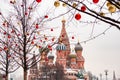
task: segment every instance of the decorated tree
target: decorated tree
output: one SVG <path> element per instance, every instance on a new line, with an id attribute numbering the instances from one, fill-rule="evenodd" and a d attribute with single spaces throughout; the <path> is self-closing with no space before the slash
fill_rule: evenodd
<path id="1" fill-rule="evenodd" d="M 4 67 L 0 70 L 6 71 L 6 76 L 8 76 L 9 65 L 10 66 L 16 65 L 12 62 L 15 62 L 16 63 L 23 68 L 24 80 L 27 80 L 27 70 L 37 63 L 41 58 L 40 57 L 39 49 L 42 50 L 43 43 L 46 42 L 50 44 L 44 45 L 47 47 L 51 49 L 51 47 L 54 43 L 54 37 L 45 35 L 43 32 L 43 34 L 40 32 L 47 30 L 53 31 L 53 28 L 51 28 L 45 27 L 44 23 L 48 21 L 53 20 L 51 19 L 48 20 L 49 17 L 47 11 L 46 12 L 45 10 L 46 14 L 41 12 L 41 14 L 37 13 L 37 11 L 41 5 L 42 1 L 40 0 L 10 0 L 10 2 L 5 4 L 9 4 L 7 5 L 10 7 L 8 8 L 12 10 L 8 13 L 3 13 L 5 12 L 1 10 L 0 15 L 0 31 L 1 35 L 0 40 L 0 54 L 1 58 L 0 60 L 3 66 L 1 67 Z M 33 53 L 35 57 L 36 56 L 37 59 L 36 62 L 32 63 L 32 61 Z M 16 70 L 17 68 L 13 69 Z M 7 78 L 5 79 L 7 80 Z M 4 68 L 6 69 L 3 69 Z"/>
<path id="2" fill-rule="evenodd" d="M 58 3 L 62 2 L 65 4 L 63 5 L 68 5 L 69 8 L 71 8 L 75 9 L 70 12 L 74 12 L 73 15 L 74 18 L 79 21 L 81 18 L 81 13 L 89 15 L 95 18 L 95 21 L 102 21 L 111 25 L 112 26 L 116 27 L 119 31 L 120 29 L 120 14 L 119 16 L 120 12 L 120 1 L 118 0 L 59 0 Z M 117 16 L 117 18 L 114 17 Z"/>
<path id="3" fill-rule="evenodd" d="M 10 27 L 8 23 L 5 21 L 4 21 L 1 28 L 0 29 L 0 68 L 1 66 L 0 71 L 2 72 L 4 72 L 2 73 L 6 75 L 2 76 L 6 79 L 4 80 L 8 80 L 8 74 L 13 72 L 16 71 L 19 67 L 20 66 L 16 63 L 15 58 L 16 53 L 12 50 L 12 46 L 16 43 L 11 42 L 15 39 L 11 36 L 11 30 L 9 30 L 9 26 Z"/>

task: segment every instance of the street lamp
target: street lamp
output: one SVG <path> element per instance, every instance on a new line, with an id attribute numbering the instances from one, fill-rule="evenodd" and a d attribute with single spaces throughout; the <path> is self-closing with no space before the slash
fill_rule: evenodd
<path id="1" fill-rule="evenodd" d="M 106 80 L 107 80 L 108 70 L 105 70 Z"/>
<path id="2" fill-rule="evenodd" d="M 100 80 L 102 80 L 102 74 L 100 72 Z"/>

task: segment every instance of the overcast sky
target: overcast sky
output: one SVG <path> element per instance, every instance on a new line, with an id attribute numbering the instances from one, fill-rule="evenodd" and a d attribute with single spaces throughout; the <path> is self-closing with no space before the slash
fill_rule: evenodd
<path id="1" fill-rule="evenodd" d="M 103 34 L 100 36 L 92 40 L 85 43 L 81 43 L 81 44 L 83 47 L 83 55 L 85 59 L 85 69 L 86 71 L 90 71 L 95 75 L 99 77 L 99 74 L 102 73 L 103 75 L 103 77 L 105 77 L 105 73 L 104 70 L 108 69 L 108 77 L 111 78 L 112 78 L 113 69 L 116 73 L 116 77 L 118 77 L 120 78 L 120 45 L 120 31 L 116 28 L 113 25 L 103 36 Z M 85 41 L 85 40 L 89 39 L 91 31 L 92 31 L 93 24 L 86 24 L 75 22 L 68 23 L 67 21 L 69 21 L 67 16 L 64 16 L 64 20 L 65 18 L 66 20 L 66 28 L 69 38 L 70 36 L 71 47 L 75 46 L 73 44 L 73 43 L 77 43 L 78 39 L 81 41 Z M 61 21 L 63 18 L 62 16 L 61 18 L 57 19 L 46 24 L 47 26 L 52 27 L 60 27 L 56 29 L 55 29 L 53 33 L 50 34 L 53 35 L 59 36 L 61 28 Z M 99 34 L 105 30 L 110 25 L 100 22 L 99 24 L 95 24 L 95 29 L 93 33 L 94 35 Z M 47 8 L 43 8 L 47 10 L 50 5 L 51 6 L 53 5 L 52 0 L 48 1 L 48 0 L 47 1 L 43 1 L 41 4 Z M 66 8 L 65 10 L 63 7 L 54 9 L 55 10 L 54 15 L 55 16 L 61 13 L 65 12 Z M 7 12 L 5 6 L 6 8 L 6 4 L 1 1 L 0 2 L 0 9 L 5 13 Z M 81 21 L 84 20 L 85 20 L 94 19 L 89 16 L 85 15 L 81 13 L 82 17 Z M 75 38 L 75 40 L 73 40 L 72 41 L 71 36 L 74 36 Z M 40 8 L 38 11 L 40 12 L 40 11 L 44 9 Z M 49 6 L 47 6 L 48 5 L 49 3 Z M 49 14 L 52 15 L 54 14 Z M 6 1 L 8 0 L 4 0 Z"/>

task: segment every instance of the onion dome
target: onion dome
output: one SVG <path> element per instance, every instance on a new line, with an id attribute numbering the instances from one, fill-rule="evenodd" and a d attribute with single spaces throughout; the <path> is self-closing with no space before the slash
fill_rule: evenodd
<path id="1" fill-rule="evenodd" d="M 54 59 L 54 55 L 51 53 L 48 55 L 48 59 Z"/>
<path id="2" fill-rule="evenodd" d="M 79 42 L 75 45 L 75 52 L 80 51 L 84 50 L 83 49 L 83 48 Z"/>
<path id="3" fill-rule="evenodd" d="M 73 48 L 72 51 L 69 55 L 70 58 L 76 58 L 77 56 Z"/>
<path id="4" fill-rule="evenodd" d="M 75 54 L 69 54 L 69 57 L 72 58 L 76 58 L 78 56 Z"/>
<path id="5" fill-rule="evenodd" d="M 62 43 L 61 43 L 56 46 L 56 50 L 59 50 L 57 51 L 62 50 L 66 50 L 66 46 Z"/>

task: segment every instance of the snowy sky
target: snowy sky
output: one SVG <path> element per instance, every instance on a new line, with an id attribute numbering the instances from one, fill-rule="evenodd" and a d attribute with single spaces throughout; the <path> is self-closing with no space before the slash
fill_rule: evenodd
<path id="1" fill-rule="evenodd" d="M 103 75 L 103 77 L 105 77 L 105 73 L 104 70 L 108 69 L 108 77 L 110 78 L 112 77 L 113 69 L 116 73 L 116 77 L 118 77 L 120 78 L 120 45 L 120 31 L 114 27 L 113 27 L 109 29 L 105 34 L 98 37 L 92 40 L 85 43 L 81 43 L 81 44 L 83 47 L 83 55 L 85 59 L 85 67 L 86 71 L 90 71 L 94 74 L 99 77 L 99 74 L 102 73 Z M 72 43 L 77 43 L 78 39 L 81 41 L 83 41 L 89 38 L 91 33 L 93 24 L 86 24 L 75 22 L 68 23 L 67 21 L 68 18 L 66 14 L 64 17 L 65 20 L 66 18 L 66 29 L 68 33 L 68 37 L 69 35 L 70 37 L 74 35 L 75 36 L 75 40 L 69 39 L 72 45 L 71 47 L 75 46 Z M 55 29 L 53 33 L 50 34 L 53 35 L 59 36 L 61 27 L 61 21 L 63 17 L 62 17 L 52 21 L 48 22 L 46 25 L 54 27 L 60 27 L 56 29 Z M 101 24 L 95 24 L 95 29 L 93 34 L 95 35 L 101 33 L 99 32 L 103 32 L 109 25 L 104 23 L 99 23 Z M 49 0 L 41 2 L 42 6 L 47 6 L 43 8 L 45 9 L 41 8 L 38 11 L 37 9 L 38 13 L 42 10 L 44 11 L 46 8 L 46 10 L 51 8 L 47 8 L 49 7 L 53 5 L 54 0 Z M 55 16 L 64 12 L 65 12 L 66 9 L 62 7 L 61 7 L 53 9 L 56 11 L 52 14 L 50 14 L 52 17 L 54 13 L 54 17 Z M 0 2 L 0 9 L 6 13 L 8 8 L 4 3 L 10 0 L 5 0 L 5 2 L 2 0 Z M 81 21 L 82 20 L 88 19 L 86 20 L 92 19 L 94 19 L 89 16 L 85 15 L 81 13 L 82 17 Z M 14 74 L 10 75 L 12 76 L 16 75 Z M 22 70 L 17 71 L 18 72 Z M 15 76 L 18 77 L 20 76 Z M 19 75 L 21 75 L 20 73 Z"/>

